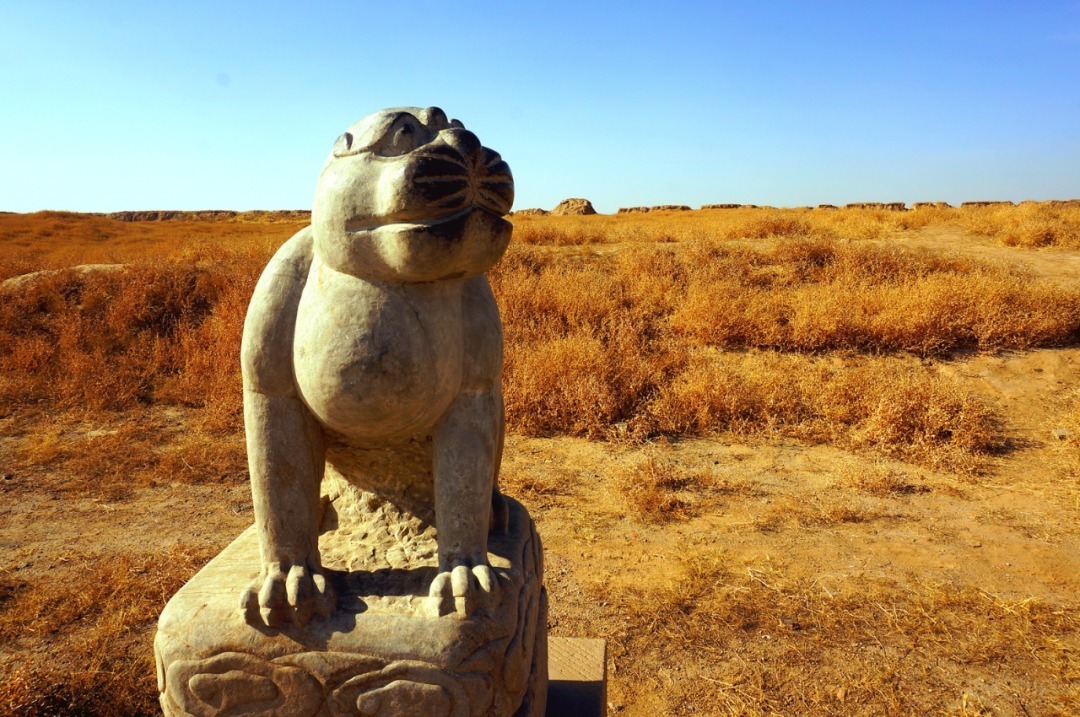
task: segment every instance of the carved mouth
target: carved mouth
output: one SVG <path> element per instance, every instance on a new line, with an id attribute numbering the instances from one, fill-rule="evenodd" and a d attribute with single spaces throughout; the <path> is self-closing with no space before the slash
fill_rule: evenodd
<path id="1" fill-rule="evenodd" d="M 378 218 L 370 217 L 359 217 L 345 221 L 345 230 L 351 233 L 368 232 L 377 230 L 390 231 L 421 231 L 438 228 L 443 225 L 459 222 L 475 212 L 483 212 L 500 221 L 506 221 L 483 206 L 472 205 L 458 211 L 429 218 L 417 217 L 415 213 L 411 216 L 397 217 L 393 215 Z"/>

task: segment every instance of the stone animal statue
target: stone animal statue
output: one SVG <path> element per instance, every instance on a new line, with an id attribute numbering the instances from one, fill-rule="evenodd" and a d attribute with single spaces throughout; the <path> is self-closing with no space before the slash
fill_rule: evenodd
<path id="1" fill-rule="evenodd" d="M 320 536 L 336 528 L 339 564 L 348 571 L 360 537 L 382 530 L 389 566 L 411 550 L 422 558 L 425 535 L 437 549 L 437 565 L 428 595 L 445 606 L 481 605 L 498 587 L 488 560 L 487 535 L 507 519 L 496 479 L 503 444 L 502 339 L 498 309 L 484 273 L 502 256 L 513 227 L 503 218 L 513 206 L 513 180 L 506 162 L 438 108 L 394 108 L 367 116 L 339 137 L 319 176 L 310 225 L 296 234 L 273 257 L 256 286 L 244 326 L 242 357 L 246 435 L 255 515 L 261 554 L 261 575 L 240 599 L 250 623 L 305 625 L 314 614 L 330 614 L 335 608 L 334 588 L 320 552 Z"/>

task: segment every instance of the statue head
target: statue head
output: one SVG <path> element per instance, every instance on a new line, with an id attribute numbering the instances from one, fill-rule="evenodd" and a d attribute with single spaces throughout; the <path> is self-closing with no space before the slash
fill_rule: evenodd
<path id="1" fill-rule="evenodd" d="M 319 178 L 312 212 L 315 252 L 333 269 L 371 280 L 411 283 L 466 278 L 486 272 L 502 255 L 510 239 L 512 227 L 504 218 L 512 206 L 514 189 L 510 170 L 499 154 L 487 148 L 457 120 L 450 120 L 440 108 L 393 108 L 371 114 L 350 127 L 337 140 Z"/>

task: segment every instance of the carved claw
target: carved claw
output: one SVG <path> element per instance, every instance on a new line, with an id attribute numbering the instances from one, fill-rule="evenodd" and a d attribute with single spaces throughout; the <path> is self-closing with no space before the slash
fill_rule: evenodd
<path id="1" fill-rule="evenodd" d="M 449 570 L 441 571 L 434 579 L 429 590 L 435 613 L 440 616 L 456 613 L 466 617 L 478 609 L 488 607 L 493 603 L 496 596 L 497 579 L 492 569 L 485 561 L 453 560 Z"/>
<path id="2" fill-rule="evenodd" d="M 249 624 L 261 623 L 272 628 L 279 628 L 289 623 L 302 627 L 307 624 L 314 615 L 325 617 L 333 613 L 336 603 L 333 589 L 322 573 L 310 570 L 306 565 L 299 564 L 290 566 L 275 565 L 265 571 L 265 576 L 244 591 L 241 597 L 241 607 Z"/>

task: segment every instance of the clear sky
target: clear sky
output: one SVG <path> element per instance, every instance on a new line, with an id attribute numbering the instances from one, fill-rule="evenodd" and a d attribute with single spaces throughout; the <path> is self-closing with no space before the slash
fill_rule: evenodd
<path id="1" fill-rule="evenodd" d="M 318 172 L 335 138 L 356 119 L 389 105 L 439 105 L 507 159 L 516 177 L 518 207 L 550 207 L 565 197 L 589 197 L 601 213 L 639 204 L 736 202 L 786 206 L 857 201 L 1012 200 L 1080 197 L 1080 2 L 1025 0 L 969 2 L 784 1 L 710 2 L 467 1 L 297 2 L 74 2 L 0 2 L 0 209 L 10 211 L 309 207 Z"/>

